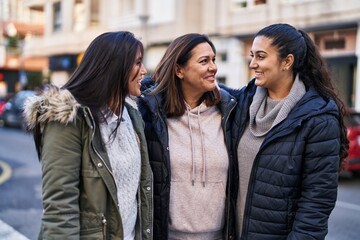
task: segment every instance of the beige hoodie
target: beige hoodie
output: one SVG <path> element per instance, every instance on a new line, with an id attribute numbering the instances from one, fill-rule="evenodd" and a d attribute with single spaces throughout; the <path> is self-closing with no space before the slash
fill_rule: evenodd
<path id="1" fill-rule="evenodd" d="M 204 103 L 193 109 L 188 108 L 184 115 L 180 117 L 168 119 L 169 144 L 170 150 L 171 177 L 169 239 L 189 239 L 193 240 L 204 239 L 221 239 L 224 225 L 225 213 L 226 186 L 229 161 L 225 143 L 223 130 L 221 126 L 221 116 L 220 112 L 216 106 L 208 107 Z"/>

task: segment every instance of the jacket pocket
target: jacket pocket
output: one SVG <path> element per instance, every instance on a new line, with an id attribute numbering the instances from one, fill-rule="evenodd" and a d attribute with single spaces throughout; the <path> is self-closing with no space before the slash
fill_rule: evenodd
<path id="1" fill-rule="evenodd" d="M 95 239 L 99 240 L 100 239 L 105 239 L 105 235 L 103 223 L 103 214 L 97 214 L 89 212 L 81 212 L 80 215 L 80 238 L 83 239 Z"/>

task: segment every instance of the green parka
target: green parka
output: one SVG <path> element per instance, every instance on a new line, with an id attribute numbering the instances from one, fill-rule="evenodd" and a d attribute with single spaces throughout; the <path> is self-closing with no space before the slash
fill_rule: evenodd
<path id="1" fill-rule="evenodd" d="M 123 239 L 123 233 L 122 222 L 118 206 L 117 191 L 108 156 L 102 141 L 101 135 L 88 108 L 79 104 L 68 90 L 62 90 L 52 85 L 48 90 L 41 95 L 28 99 L 25 105 L 24 113 L 29 129 L 33 130 L 35 139 L 40 139 L 38 145 L 41 155 L 43 188 L 43 213 L 41 229 L 39 239 L 106 239 L 119 240 Z M 130 104 L 125 104 L 140 142 L 141 160 L 141 168 L 140 185 L 138 191 L 138 214 L 136 239 L 152 239 L 152 207 L 153 203 L 152 194 L 152 174 L 149 162 L 146 142 L 143 130 L 143 121 L 137 109 L 133 108 Z"/>

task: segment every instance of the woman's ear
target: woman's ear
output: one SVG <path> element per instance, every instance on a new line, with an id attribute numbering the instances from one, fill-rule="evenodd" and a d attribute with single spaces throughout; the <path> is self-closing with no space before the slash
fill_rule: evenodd
<path id="1" fill-rule="evenodd" d="M 283 61 L 283 68 L 284 70 L 288 70 L 291 69 L 292 65 L 293 67 L 294 59 L 294 55 L 292 54 L 288 54 L 286 58 Z"/>
<path id="2" fill-rule="evenodd" d="M 180 79 L 184 79 L 183 78 L 182 68 L 178 65 L 176 65 L 175 72 L 176 76 Z"/>

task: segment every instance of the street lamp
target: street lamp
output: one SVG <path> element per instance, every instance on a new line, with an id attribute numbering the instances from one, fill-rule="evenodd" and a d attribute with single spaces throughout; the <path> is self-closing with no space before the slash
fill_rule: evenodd
<path id="1" fill-rule="evenodd" d="M 142 39 L 143 44 L 145 51 L 147 48 L 148 43 L 147 28 L 147 24 L 149 17 L 149 15 L 145 14 L 144 15 L 140 15 L 139 18 L 141 23 L 142 31 L 143 38 Z"/>

